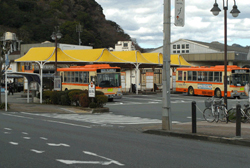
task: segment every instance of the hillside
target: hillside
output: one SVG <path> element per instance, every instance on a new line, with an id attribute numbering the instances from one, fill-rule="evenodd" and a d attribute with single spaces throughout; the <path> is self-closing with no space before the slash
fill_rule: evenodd
<path id="1" fill-rule="evenodd" d="M 50 36 L 54 30 L 54 26 L 59 26 L 61 32 L 63 36 L 59 42 L 61 43 L 74 44 L 78 44 L 78 33 L 76 33 L 76 27 L 79 23 L 83 26 L 83 30 L 81 36 L 82 45 L 86 45 L 93 44 L 93 48 L 104 48 L 113 47 L 119 41 L 131 39 L 129 35 L 125 33 L 123 29 L 119 25 L 112 21 L 106 20 L 101 6 L 94 0 L 0 0 L 0 9 L 1 13 L 0 18 L 0 35 L 7 31 L 13 32 L 17 34 L 18 38 L 22 40 L 23 44 L 28 43 L 40 43 L 44 41 L 52 41 Z"/>

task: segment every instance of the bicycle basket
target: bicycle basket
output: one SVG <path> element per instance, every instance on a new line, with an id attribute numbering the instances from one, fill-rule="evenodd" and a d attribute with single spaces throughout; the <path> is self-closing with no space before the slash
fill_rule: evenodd
<path id="1" fill-rule="evenodd" d="M 205 101 L 205 105 L 207 108 L 211 107 L 212 103 L 212 100 L 208 99 L 206 100 Z"/>
<path id="2" fill-rule="evenodd" d="M 214 103 L 216 105 L 221 105 L 222 104 L 222 100 L 215 100 Z"/>

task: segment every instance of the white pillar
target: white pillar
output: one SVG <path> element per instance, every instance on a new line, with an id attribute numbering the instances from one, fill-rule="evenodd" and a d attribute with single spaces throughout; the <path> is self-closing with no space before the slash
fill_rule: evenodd
<path id="1" fill-rule="evenodd" d="M 7 111 L 7 98 L 8 94 L 7 85 L 7 68 L 5 71 L 5 111 Z"/>

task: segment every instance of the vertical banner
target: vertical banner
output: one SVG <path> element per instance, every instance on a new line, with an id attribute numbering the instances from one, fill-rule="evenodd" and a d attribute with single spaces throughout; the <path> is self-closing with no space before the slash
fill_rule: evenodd
<path id="1" fill-rule="evenodd" d="M 175 26 L 179 26 L 183 27 L 185 23 L 185 0 L 175 0 Z"/>
<path id="2" fill-rule="evenodd" d="M 61 85 L 61 78 L 59 75 L 58 77 L 54 77 L 54 90 L 61 91 L 62 90 Z"/>
<path id="3" fill-rule="evenodd" d="M 121 72 L 121 81 L 122 91 L 125 91 L 126 93 L 126 72 Z"/>
<path id="4" fill-rule="evenodd" d="M 148 88 L 152 89 L 154 85 L 153 81 L 154 83 L 154 72 L 146 72 L 146 86 L 147 90 Z"/>

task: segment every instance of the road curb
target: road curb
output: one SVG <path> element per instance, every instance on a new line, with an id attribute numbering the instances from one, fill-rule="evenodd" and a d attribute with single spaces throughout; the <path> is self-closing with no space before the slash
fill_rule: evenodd
<path id="1" fill-rule="evenodd" d="M 144 133 L 158 135 L 165 136 L 182 137 L 180 138 L 194 139 L 198 140 L 214 142 L 230 144 L 237 145 L 245 146 L 250 147 L 250 141 L 240 137 L 222 137 L 209 135 L 193 133 L 185 133 L 169 131 L 159 130 L 147 130 L 142 132 Z"/>

